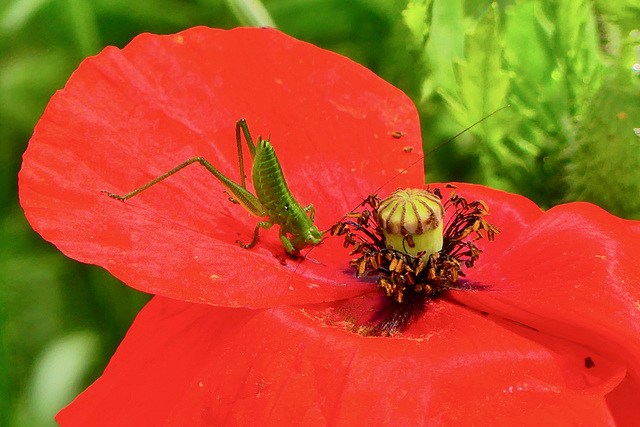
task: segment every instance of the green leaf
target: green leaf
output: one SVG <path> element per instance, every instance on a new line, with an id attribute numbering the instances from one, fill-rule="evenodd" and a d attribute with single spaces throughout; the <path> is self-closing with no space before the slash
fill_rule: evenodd
<path id="1" fill-rule="evenodd" d="M 567 200 L 582 200 L 594 203 L 617 215 L 633 219 L 640 219 L 640 144 L 640 139 L 637 133 L 640 122 L 640 89 L 636 87 L 622 86 L 616 81 L 611 81 L 602 87 L 589 103 L 587 111 L 579 127 L 576 143 L 566 152 L 570 162 L 567 167 L 567 180 L 570 187 Z"/>
<path id="2" fill-rule="evenodd" d="M 581 113 L 580 106 L 584 104 L 585 99 L 591 96 L 597 88 L 599 83 L 598 74 L 602 65 L 599 54 L 598 33 L 593 10 L 589 0 L 557 0 L 551 13 L 555 20 L 555 30 L 554 45 L 560 67 L 560 72 L 567 88 L 569 100 L 570 111 L 574 116 Z"/>
<path id="3" fill-rule="evenodd" d="M 266 27 L 277 28 L 275 22 L 265 7 L 260 0 L 226 0 L 229 7 L 243 26 Z"/>
<path id="4" fill-rule="evenodd" d="M 7 128 L 20 126 L 27 129 L 33 128 L 46 105 L 48 98 L 52 96 L 56 89 L 63 86 L 74 66 L 71 62 L 62 48 L 52 46 L 46 50 L 26 50 L 22 52 L 17 52 L 7 59 L 6 63 L 0 70 L 0 118 L 5 119 Z"/>
<path id="5" fill-rule="evenodd" d="M 510 84 L 510 75 L 502 66 L 503 47 L 499 30 L 497 7 L 495 2 L 478 23 L 474 29 L 465 36 L 464 55 L 465 59 L 454 61 L 454 71 L 458 89 L 454 95 L 442 89 L 441 94 L 448 102 L 455 119 L 460 123 L 466 125 L 488 115 L 500 107 L 505 106 Z M 510 126 L 499 124 L 508 122 L 502 116 L 500 121 L 483 122 L 469 131 L 482 137 L 496 156 L 506 159 L 511 156 L 500 143 Z M 478 147 L 478 152 L 483 156 L 486 152 L 486 147 Z M 513 158 L 509 161 L 519 163 L 517 159 Z"/>
<path id="6" fill-rule="evenodd" d="M 552 45 L 550 23 L 545 15 L 541 15 L 539 5 L 534 2 L 526 1 L 519 1 L 507 9 L 504 32 L 505 44 L 505 61 L 508 68 L 513 71 L 512 90 L 510 101 L 516 111 L 527 118 L 528 126 L 543 134 L 554 134 L 560 131 L 557 119 L 567 117 L 567 95 L 563 84 L 554 75 L 558 68 L 557 64 L 556 53 Z"/>
<path id="7" fill-rule="evenodd" d="M 424 45 L 428 35 L 431 23 L 431 12 L 432 0 L 411 0 L 407 5 L 406 9 L 402 13 L 403 20 L 413 38 L 414 45 L 421 47 Z"/>
<path id="8" fill-rule="evenodd" d="M 99 338 L 95 333 L 88 331 L 70 333 L 54 341 L 46 347 L 35 362 L 32 374 L 24 396 L 19 402 L 16 415 L 17 425 L 24 425 L 55 426 L 54 415 L 74 399 L 84 386 L 84 378 L 96 363 L 98 354 Z"/>
<path id="9" fill-rule="evenodd" d="M 48 0 L 15 0 L 6 8 L 0 16 L 0 32 L 10 33 L 22 29 L 39 10 L 48 3 Z"/>
<path id="10" fill-rule="evenodd" d="M 122 47 L 136 35 L 142 32 L 150 32 L 160 34 L 166 34 L 180 31 L 195 25 L 207 25 L 212 27 L 227 28 L 238 25 L 237 20 L 233 18 L 223 0 L 194 0 L 190 1 L 178 0 L 93 0 L 92 3 L 99 27 L 100 33 L 107 44 L 111 44 Z"/>
<path id="11" fill-rule="evenodd" d="M 594 3 L 596 9 L 600 15 L 600 17 L 618 26 L 623 38 L 633 30 L 638 30 L 638 22 L 640 22 L 640 3 L 636 0 L 595 0 Z"/>
<path id="12" fill-rule="evenodd" d="M 635 30 L 630 32 L 627 37 L 620 41 L 620 54 L 617 63 L 617 72 L 619 81 L 624 84 L 629 84 L 634 87 L 640 86 L 640 30 Z"/>
<path id="13" fill-rule="evenodd" d="M 80 56 L 84 57 L 97 54 L 102 46 L 97 25 L 95 14 L 93 8 L 93 3 L 87 0 L 67 0 L 68 12 L 71 24 L 71 28 L 80 52 Z"/>
<path id="14" fill-rule="evenodd" d="M 457 86 L 453 68 L 453 60 L 464 57 L 464 21 L 463 8 L 464 4 L 463 0 L 433 0 L 431 24 L 429 38 L 425 47 L 425 54 L 433 80 L 433 86 L 453 93 Z"/>

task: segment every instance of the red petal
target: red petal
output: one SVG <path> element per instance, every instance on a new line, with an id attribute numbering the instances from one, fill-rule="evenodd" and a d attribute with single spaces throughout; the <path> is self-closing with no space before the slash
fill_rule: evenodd
<path id="1" fill-rule="evenodd" d="M 219 181 L 196 165 L 124 203 L 108 198 L 101 190 L 123 193 L 133 190 L 192 156 L 204 156 L 233 180 L 239 176 L 234 126 L 237 119 L 246 118 L 253 135 L 271 136 L 292 191 L 303 204 L 315 203 L 318 225 L 325 230 L 376 188 L 420 156 L 420 129 L 415 107 L 403 93 L 352 61 L 269 29 L 239 29 L 227 31 L 198 27 L 170 36 L 140 35 L 122 50 L 107 48 L 98 56 L 85 60 L 63 89 L 52 98 L 31 139 L 20 175 L 20 196 L 26 215 L 35 230 L 69 256 L 80 261 L 100 265 L 134 288 L 179 299 L 229 306 L 263 306 L 324 301 L 357 295 L 371 287 L 353 278 L 337 238 L 316 248 L 300 268 L 289 258 L 283 267 L 277 257 L 287 258 L 275 231 L 261 231 L 261 240 L 254 250 L 239 249 L 235 240 L 250 241 L 257 219 L 229 202 Z M 396 180 L 393 186 L 422 181 L 422 168 L 416 167 Z M 416 148 L 409 154 L 401 149 L 409 144 Z M 396 131 L 403 133 L 400 140 L 391 135 Z"/>
<path id="2" fill-rule="evenodd" d="M 543 214 L 529 211 L 529 215 L 522 217 L 520 226 L 510 224 L 505 227 L 503 209 L 499 207 L 499 215 L 489 217 L 504 231 L 496 239 L 496 244 L 484 244 L 485 251 L 477 268 L 469 271 L 468 278 L 491 288 L 487 290 L 474 292 L 453 292 L 454 299 L 468 306 L 529 326 L 542 332 L 579 343 L 612 359 L 622 360 L 630 370 L 630 381 L 638 394 L 640 385 L 640 266 L 637 261 L 640 226 L 638 222 L 622 220 L 593 205 L 584 203 L 573 203 L 556 207 Z M 501 195 L 503 203 L 510 203 L 509 197 Z M 492 210 L 498 203 L 489 201 Z"/>
<path id="3" fill-rule="evenodd" d="M 600 425 L 613 424 L 603 396 L 624 377 L 624 369 L 581 347 L 547 337 L 544 347 L 509 330 L 518 326 L 501 325 L 461 307 L 444 302 L 431 305 L 426 316 L 403 338 L 366 338 L 335 326 L 328 326 L 323 319 L 331 310 L 287 307 L 264 310 L 232 309 L 190 304 L 155 297 L 141 313 L 106 370 L 105 374 L 57 417 L 61 425 L 292 425 L 425 425 L 477 425 L 497 419 L 500 425 Z M 352 301 L 352 308 L 362 313 L 373 302 L 361 299 Z M 596 366 L 589 369 L 584 364 L 585 353 L 593 356 Z"/>

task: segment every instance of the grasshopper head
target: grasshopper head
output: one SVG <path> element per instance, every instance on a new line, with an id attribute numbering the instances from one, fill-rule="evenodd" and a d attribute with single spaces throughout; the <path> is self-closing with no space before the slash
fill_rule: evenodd
<path id="1" fill-rule="evenodd" d="M 291 243 L 297 250 L 301 250 L 309 246 L 314 246 L 319 244 L 322 240 L 322 234 L 315 225 L 311 225 L 303 234 L 297 235 L 292 236 Z"/>

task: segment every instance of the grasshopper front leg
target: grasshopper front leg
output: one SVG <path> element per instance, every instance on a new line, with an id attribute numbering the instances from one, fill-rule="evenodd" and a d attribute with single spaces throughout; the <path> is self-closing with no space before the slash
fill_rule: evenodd
<path id="1" fill-rule="evenodd" d="M 281 226 L 279 233 L 279 238 L 285 249 L 288 254 L 292 255 L 296 255 L 299 251 L 295 249 L 292 243 L 285 233 Z"/>
<path id="2" fill-rule="evenodd" d="M 304 207 L 303 208 L 304 212 L 308 214 L 312 222 L 316 221 L 315 220 L 315 207 L 312 205 L 314 204 L 310 204 Z"/>
<path id="3" fill-rule="evenodd" d="M 259 232 L 260 228 L 268 229 L 272 227 L 274 223 L 266 221 L 261 221 L 256 224 L 256 226 L 254 232 L 253 240 L 248 244 L 244 244 L 242 241 L 238 240 L 236 241 L 241 247 L 245 249 L 249 249 L 255 246 L 259 240 Z"/>
<path id="4" fill-rule="evenodd" d="M 254 232 L 253 240 L 249 244 L 245 244 L 239 240 L 236 241 L 241 247 L 246 249 L 250 249 L 256 245 L 259 240 L 259 232 L 260 228 L 269 229 L 275 224 L 267 221 L 259 221 L 256 226 Z M 284 231 L 283 232 L 282 227 L 279 232 L 279 238 L 285 249 L 290 255 L 294 255 L 298 253 Z"/>

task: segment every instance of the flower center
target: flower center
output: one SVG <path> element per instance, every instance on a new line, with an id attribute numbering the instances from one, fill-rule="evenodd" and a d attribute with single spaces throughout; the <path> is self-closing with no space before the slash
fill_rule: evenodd
<path id="1" fill-rule="evenodd" d="M 344 235 L 344 247 L 353 247 L 349 255 L 357 255 L 350 262 L 358 277 L 367 276 L 376 276 L 378 290 L 382 292 L 391 300 L 383 310 L 387 313 L 378 324 L 361 330 L 368 335 L 388 335 L 403 331 L 424 309 L 426 302 L 437 298 L 448 289 L 463 289 L 460 278 L 465 276 L 462 267 L 472 268 L 482 252 L 474 242 L 486 236 L 491 242 L 500 231 L 483 218 L 488 214 L 488 206 L 482 201 L 468 201 L 452 191 L 447 201 L 443 204 L 440 190 L 405 189 L 396 191 L 382 201 L 375 195 L 369 196 L 356 211 L 350 214 L 331 228 L 332 235 Z M 443 225 L 445 212 L 454 209 L 447 225 Z M 390 326 L 380 327 L 383 323 Z M 447 184 L 447 188 L 456 188 Z"/>

